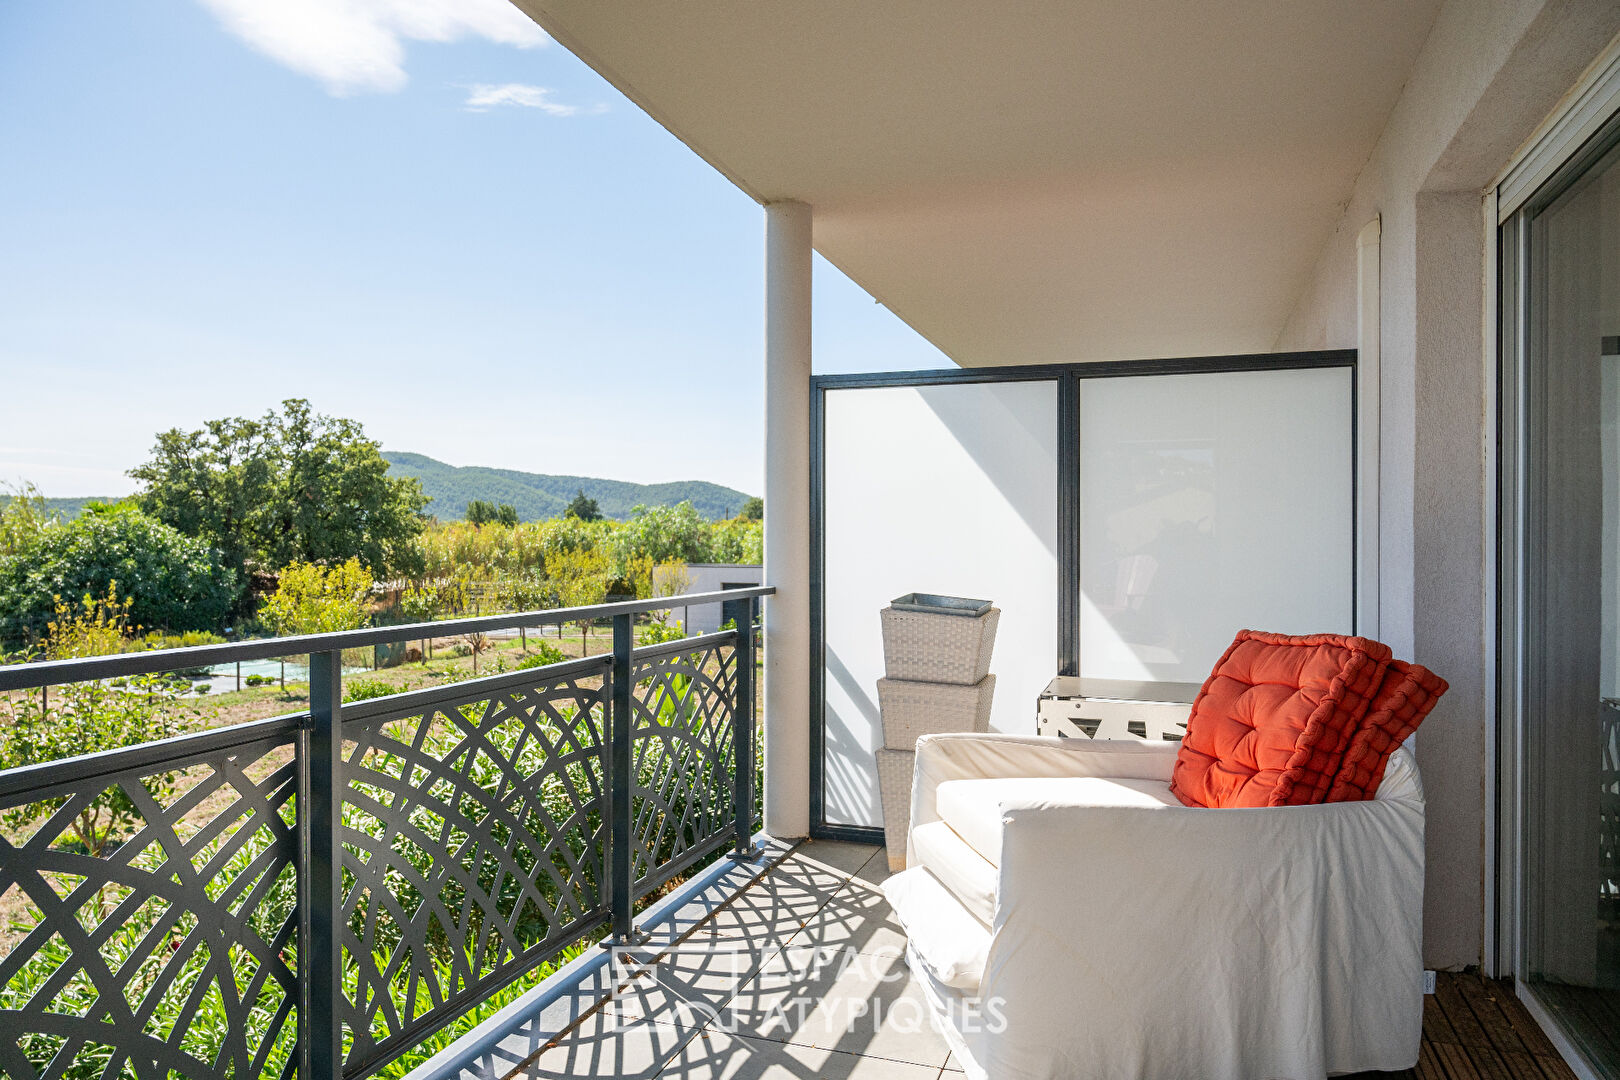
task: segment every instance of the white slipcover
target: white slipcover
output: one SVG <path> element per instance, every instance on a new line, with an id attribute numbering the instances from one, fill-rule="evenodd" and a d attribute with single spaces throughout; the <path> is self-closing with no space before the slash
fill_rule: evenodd
<path id="1" fill-rule="evenodd" d="M 975 1078 L 1152 1078 L 1156 1080 L 1314 1080 L 1330 1073 L 1411 1068 L 1421 1036 L 1423 797 L 1415 763 L 1406 749 L 1395 752 L 1376 800 L 1323 806 L 1218 810 L 1187 808 L 1164 797 L 1178 746 L 1174 743 L 1114 742 L 1004 735 L 930 735 L 918 741 L 907 871 L 889 879 L 884 890 L 910 938 L 908 954 L 963 1069 Z M 950 858 L 960 878 L 965 852 L 982 857 L 994 851 L 995 885 L 989 926 L 952 889 Z M 939 785 L 962 779 L 1112 777 L 1132 784 L 1005 784 L 947 789 L 948 809 L 978 840 L 954 845 L 942 834 Z M 976 980 L 971 964 L 982 951 L 985 960 Z M 983 829 L 999 830 L 999 844 L 985 837 Z"/>

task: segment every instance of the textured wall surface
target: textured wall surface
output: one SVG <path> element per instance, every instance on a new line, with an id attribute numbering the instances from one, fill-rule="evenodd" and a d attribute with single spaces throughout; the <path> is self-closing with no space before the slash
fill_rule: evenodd
<path id="1" fill-rule="evenodd" d="M 1382 217 L 1380 443 L 1381 634 L 1398 652 L 1434 667 L 1453 688 L 1417 736 L 1429 803 L 1425 952 L 1429 966 L 1452 967 L 1481 962 L 1484 938 L 1485 817 L 1489 798 L 1484 763 L 1493 720 L 1486 715 L 1487 687 L 1495 672 L 1494 616 L 1485 611 L 1484 586 L 1493 500 L 1484 489 L 1486 413 L 1483 267 L 1491 232 L 1482 215 L 1483 192 L 1620 29 L 1620 7 L 1611 0 L 1454 0 L 1442 10 L 1382 136 L 1347 199 L 1345 211 L 1277 343 L 1279 349 L 1356 346 L 1356 233 L 1372 218 Z"/>

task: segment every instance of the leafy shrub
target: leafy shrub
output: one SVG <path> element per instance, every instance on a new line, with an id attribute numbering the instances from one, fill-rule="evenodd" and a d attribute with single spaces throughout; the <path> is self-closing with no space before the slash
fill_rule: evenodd
<path id="1" fill-rule="evenodd" d="M 531 654 L 516 664 L 516 670 L 525 670 L 561 662 L 567 659 L 564 653 L 557 647 L 547 642 L 540 641 L 531 646 Z"/>
<path id="2" fill-rule="evenodd" d="M 681 639 L 687 635 L 679 622 L 658 622 L 654 621 L 639 630 L 637 635 L 639 643 L 643 645 L 653 645 Z"/>
<path id="3" fill-rule="evenodd" d="M 313 563 L 293 563 L 280 571 L 277 590 L 265 599 L 260 609 L 260 619 L 278 635 L 325 633 L 359 628 L 366 624 L 370 611 L 370 592 L 374 584 L 371 573 L 354 557 L 330 568 Z"/>
<path id="4" fill-rule="evenodd" d="M 225 643 L 226 639 L 218 634 L 212 632 L 195 630 L 177 634 L 173 633 L 150 632 L 141 641 L 142 647 L 151 650 L 155 650 L 196 647 Z"/>
<path id="5" fill-rule="evenodd" d="M 354 680 L 347 686 L 344 696 L 345 702 L 354 702 L 387 696 L 400 692 L 399 688 L 381 680 L 363 678 Z"/>
<path id="6" fill-rule="evenodd" d="M 114 581 L 129 603 L 128 617 L 134 626 L 176 631 L 209 629 L 221 625 L 236 595 L 236 575 L 205 542 L 191 538 L 127 505 L 93 506 L 74 521 L 40 527 L 18 552 L 0 555 L 0 637 L 15 641 L 42 636 L 54 611 L 55 598 L 89 594 L 102 596 Z"/>
<path id="7" fill-rule="evenodd" d="M 0 768 L 13 768 L 174 737 L 197 726 L 197 716 L 177 707 L 178 696 L 190 687 L 189 682 L 151 676 L 130 677 L 124 687 L 112 687 L 96 682 L 69 684 L 56 689 L 44 705 L 35 695 L 0 696 Z M 86 852 L 98 858 L 109 843 L 127 834 L 141 814 L 122 785 L 113 783 L 67 825 Z M 17 829 L 56 809 L 61 800 L 49 800 L 15 807 L 0 816 L 9 825 Z M 173 791 L 173 774 L 141 776 L 139 783 L 162 804 Z"/>
<path id="8" fill-rule="evenodd" d="M 273 677 L 256 674 L 249 674 L 244 679 L 244 683 L 249 687 L 255 687 L 272 684 L 276 681 Z"/>
<path id="9" fill-rule="evenodd" d="M 206 682 L 199 682 L 191 685 L 191 689 L 195 694 L 203 695 L 211 692 L 212 687 L 210 683 Z"/>
<path id="10" fill-rule="evenodd" d="M 404 590 L 398 602 L 397 612 L 404 622 L 411 623 L 433 621 L 439 614 L 442 604 L 438 589 L 433 586 L 411 586 Z"/>
<path id="11" fill-rule="evenodd" d="M 5 486 L 10 493 L 0 505 L 0 557 L 20 554 L 32 548 L 44 530 L 59 523 L 61 516 L 51 511 L 37 488 L 31 484 L 25 484 L 20 487 Z"/>
<path id="12" fill-rule="evenodd" d="M 740 517 L 713 523 L 709 537 L 709 552 L 710 560 L 717 563 L 760 565 L 763 561 L 763 522 Z"/>

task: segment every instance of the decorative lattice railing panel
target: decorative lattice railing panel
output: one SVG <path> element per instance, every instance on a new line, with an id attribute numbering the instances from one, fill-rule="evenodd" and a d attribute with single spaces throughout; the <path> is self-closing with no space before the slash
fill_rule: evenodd
<path id="1" fill-rule="evenodd" d="M 551 955 L 603 915 L 605 681 L 610 662 L 592 658 L 351 706 L 344 727 L 343 922 L 348 1072 L 391 1056 Z"/>
<path id="2" fill-rule="evenodd" d="M 38 691 L 42 718 L 60 686 L 91 694 L 124 693 L 125 678 L 309 650 L 309 711 L 0 772 L 0 1075 L 49 1080 L 206 1080 L 368 1076 L 602 927 L 630 936 L 635 902 L 732 840 L 745 850 L 757 814 L 735 816 L 733 802 L 757 803 L 754 769 L 735 774 L 736 748 L 753 740 L 753 605 L 730 591 L 704 595 L 727 606 L 742 628 L 633 650 L 633 618 L 644 602 L 541 613 L 536 625 L 613 617 L 614 653 L 358 702 L 343 702 L 340 658 L 345 650 L 406 640 L 434 628 L 399 627 L 0 667 L 0 694 Z M 507 614 L 457 624 L 463 632 L 509 629 L 527 624 Z M 626 714 L 610 716 L 615 689 L 630 697 Z"/>
<path id="3" fill-rule="evenodd" d="M 738 655 L 733 634 L 719 634 L 637 651 L 631 668 L 632 818 L 631 876 L 638 896 L 651 890 L 730 835 L 733 822 L 732 767 Z"/>
<path id="4" fill-rule="evenodd" d="M 299 850 L 296 810 L 296 717 L 59 763 L 34 771 L 38 782 L 0 800 L 6 834 L 0 837 L 0 895 L 16 913 L 0 970 L 0 1069 L 7 1077 L 233 1078 L 291 1076 L 296 1064 L 298 981 L 297 903 Z"/>

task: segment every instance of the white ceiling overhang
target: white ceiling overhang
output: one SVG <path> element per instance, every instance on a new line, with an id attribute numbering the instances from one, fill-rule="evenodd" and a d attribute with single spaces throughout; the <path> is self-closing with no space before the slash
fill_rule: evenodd
<path id="1" fill-rule="evenodd" d="M 514 0 L 546 29 L 721 172 L 760 202 L 795 198 L 813 205 L 815 248 L 961 365 L 984 365 L 1259 351 L 1271 348 L 1384 125 L 1439 7 L 1439 0 L 1095 0 L 969 4 L 950 0 L 670 0 L 634 4 L 593 0 Z"/>

